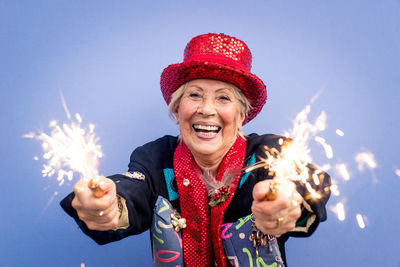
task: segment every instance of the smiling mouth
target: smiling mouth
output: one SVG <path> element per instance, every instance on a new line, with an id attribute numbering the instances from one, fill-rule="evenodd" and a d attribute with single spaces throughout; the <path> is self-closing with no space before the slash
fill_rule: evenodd
<path id="1" fill-rule="evenodd" d="M 218 134 L 218 133 L 221 129 L 222 128 L 217 126 L 205 125 L 195 124 L 194 123 L 193 128 L 196 132 L 197 133 L 207 136 L 212 136 Z"/>

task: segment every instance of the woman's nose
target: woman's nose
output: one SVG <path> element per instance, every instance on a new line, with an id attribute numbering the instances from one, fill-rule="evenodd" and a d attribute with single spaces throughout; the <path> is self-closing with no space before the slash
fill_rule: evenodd
<path id="1" fill-rule="evenodd" d="M 216 111 L 215 110 L 215 104 L 213 100 L 209 98 L 204 98 L 202 102 L 200 104 L 198 108 L 198 113 L 199 113 L 205 116 L 210 116 L 215 115 Z"/>

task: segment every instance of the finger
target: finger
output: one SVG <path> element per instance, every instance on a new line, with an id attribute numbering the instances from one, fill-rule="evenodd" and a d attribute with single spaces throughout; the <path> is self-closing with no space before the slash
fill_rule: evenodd
<path id="1" fill-rule="evenodd" d="M 83 203 L 85 199 L 90 198 L 92 197 L 93 193 L 89 190 L 88 185 L 88 181 L 81 179 L 75 184 L 73 189 L 76 197 L 78 198 L 81 203 Z"/>
<path id="2" fill-rule="evenodd" d="M 105 216 L 111 212 L 118 210 L 118 201 L 116 197 L 114 198 L 110 196 L 103 198 L 100 203 L 96 203 L 92 204 L 95 205 L 94 208 L 89 211 L 90 215 L 97 216 Z"/>
<path id="3" fill-rule="evenodd" d="M 88 181 L 84 180 L 80 180 L 75 184 L 74 189 L 75 194 L 83 204 L 93 201 L 93 197 L 99 199 L 109 194 L 114 195 L 116 194 L 116 190 L 115 183 L 110 179 L 103 177 L 98 177 L 96 183 L 93 187 L 93 180 Z"/>
<path id="4" fill-rule="evenodd" d="M 303 202 L 303 197 L 296 191 L 295 190 L 292 196 L 292 203 L 296 205 L 297 203 L 297 205 L 301 205 Z"/>
<path id="5" fill-rule="evenodd" d="M 114 208 L 109 214 L 105 214 L 101 216 L 90 216 L 84 219 L 83 221 L 85 222 L 89 229 L 96 230 L 103 230 L 101 231 L 115 229 L 117 226 L 119 221 L 119 217 L 118 210 Z"/>
<path id="6" fill-rule="evenodd" d="M 251 209 L 254 216 L 258 219 L 265 222 L 268 222 L 271 228 L 276 227 L 275 223 L 278 218 L 281 217 L 287 216 L 288 212 L 289 214 L 289 209 L 283 209 L 276 203 L 280 203 L 277 201 L 253 201 L 253 203 Z"/>
<path id="7" fill-rule="evenodd" d="M 102 176 L 98 176 L 98 177 L 93 178 L 88 181 L 88 186 L 91 190 L 93 194 L 96 198 L 100 198 L 104 196 L 107 192 L 108 191 L 112 189 L 112 185 L 109 183 L 109 179 L 106 178 Z"/>
<path id="8" fill-rule="evenodd" d="M 98 188 L 105 194 L 107 194 L 109 192 L 115 191 L 115 183 L 110 179 L 103 176 L 102 176 L 98 178 Z"/>
<path id="9" fill-rule="evenodd" d="M 118 209 L 116 208 L 106 212 L 100 212 L 97 214 L 88 214 L 86 213 L 82 214 L 78 212 L 78 216 L 79 215 L 81 220 L 88 224 L 89 223 L 93 223 L 98 225 L 102 224 L 106 224 L 107 225 L 117 218 L 119 218 Z"/>
<path id="10" fill-rule="evenodd" d="M 261 200 L 254 200 L 253 203 L 253 207 L 255 211 L 255 212 L 259 212 L 265 214 L 263 215 L 268 215 L 268 217 L 273 217 L 271 218 L 276 219 L 278 215 L 282 216 L 286 214 L 288 209 L 293 205 L 292 200 L 292 198 L 284 194 L 282 194 L 278 193 L 277 197 L 274 201 L 269 201 L 265 199 Z"/>
<path id="11" fill-rule="evenodd" d="M 292 206 L 289 211 L 287 215 L 288 219 L 295 222 L 300 218 L 302 212 L 301 210 L 301 206 L 299 205 L 297 206 Z"/>
<path id="12" fill-rule="evenodd" d="M 101 213 L 102 214 L 108 213 L 111 210 L 116 208 L 117 206 L 117 198 L 115 193 L 115 195 L 107 194 L 100 198 L 97 198 L 93 196 L 84 200 L 86 201 L 82 203 L 82 209 L 85 209 L 85 212 L 89 215 L 95 216 Z"/>
<path id="13" fill-rule="evenodd" d="M 281 235 L 294 229 L 295 227 L 296 220 L 293 220 L 289 217 L 281 217 L 283 221 L 280 224 L 277 218 L 275 221 L 264 221 L 256 219 L 255 221 L 256 227 L 260 230 L 265 234 L 277 235 Z"/>
<path id="14" fill-rule="evenodd" d="M 259 182 L 254 186 L 253 191 L 253 199 L 256 200 L 260 201 L 264 200 L 270 191 L 270 185 L 274 182 L 271 180 L 264 180 Z"/>
<path id="15" fill-rule="evenodd" d="M 85 191 L 86 191 L 87 186 L 88 182 L 82 179 L 81 179 L 74 185 L 73 189 L 76 196 L 80 195 Z"/>
<path id="16" fill-rule="evenodd" d="M 264 222 L 260 222 L 256 220 L 255 223 L 255 224 L 257 228 L 258 229 L 265 234 L 267 234 L 275 236 L 279 236 L 289 231 L 291 230 L 285 227 L 286 226 L 277 227 L 277 222 L 275 222 L 271 224 L 270 222 L 266 223 Z"/>

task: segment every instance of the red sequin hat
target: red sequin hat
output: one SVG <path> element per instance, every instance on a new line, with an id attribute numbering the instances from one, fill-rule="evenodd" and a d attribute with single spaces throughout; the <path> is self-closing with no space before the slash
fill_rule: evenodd
<path id="1" fill-rule="evenodd" d="M 233 84 L 242 90 L 252 106 L 244 123 L 246 123 L 253 119 L 261 110 L 266 101 L 267 97 L 266 87 L 260 78 L 251 73 L 252 56 L 250 50 L 244 42 L 234 37 L 223 34 L 218 34 L 210 33 L 208 34 L 200 35 L 193 38 L 187 45 L 184 52 L 184 59 L 182 63 L 169 65 L 162 73 L 160 83 L 164 99 L 169 104 L 171 100 L 172 93 L 176 91 L 183 83 L 195 79 L 212 79 L 219 80 Z"/>

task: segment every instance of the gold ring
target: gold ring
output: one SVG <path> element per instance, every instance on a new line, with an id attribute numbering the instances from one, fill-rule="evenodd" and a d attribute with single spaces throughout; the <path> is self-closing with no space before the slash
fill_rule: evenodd
<path id="1" fill-rule="evenodd" d="M 283 217 L 279 217 L 277 220 L 278 226 L 278 228 L 282 226 L 283 224 L 284 218 Z"/>

